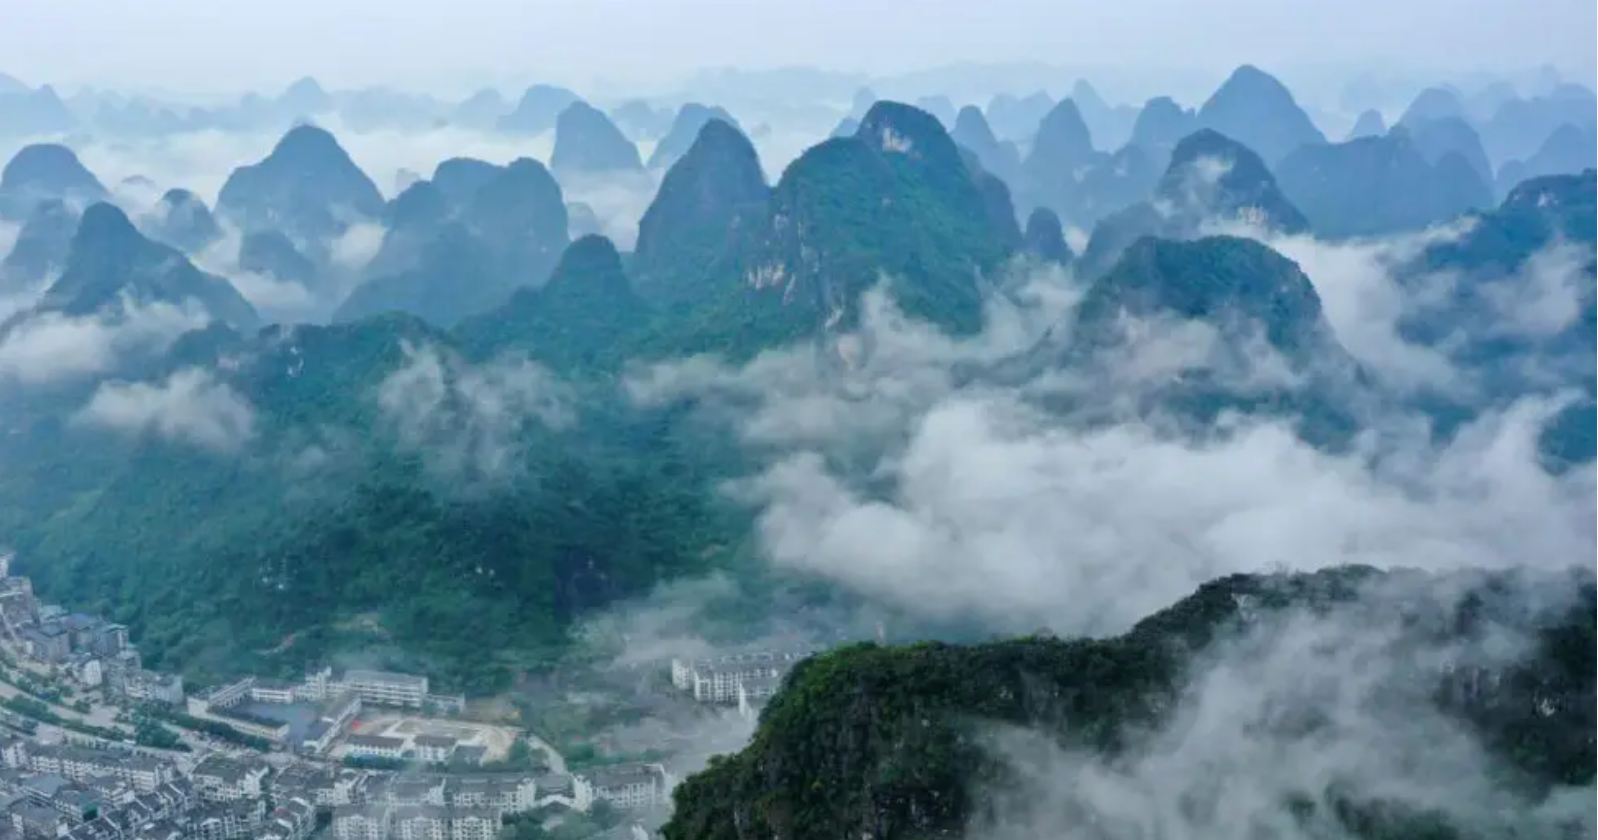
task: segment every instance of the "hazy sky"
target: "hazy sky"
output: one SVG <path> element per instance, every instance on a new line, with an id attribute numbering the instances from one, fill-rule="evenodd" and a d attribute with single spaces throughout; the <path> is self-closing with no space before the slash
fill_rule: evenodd
<path id="1" fill-rule="evenodd" d="M 1270 67 L 1316 62 L 1340 64 L 1399 61 L 1416 68 L 1517 70 L 1551 62 L 1576 79 L 1591 75 L 1598 16 L 1591 0 L 952 0 L 0 0 L 0 70 L 34 83 L 157 86 L 196 92 L 277 87 L 309 72 L 333 88 L 382 83 L 449 91 L 487 81 L 516 86 L 536 77 L 576 84 L 669 80 L 705 67 L 810 64 L 831 69 L 893 72 L 961 61 L 1038 61 L 1074 65 L 1157 65 L 1218 71 L 1246 61 Z"/>

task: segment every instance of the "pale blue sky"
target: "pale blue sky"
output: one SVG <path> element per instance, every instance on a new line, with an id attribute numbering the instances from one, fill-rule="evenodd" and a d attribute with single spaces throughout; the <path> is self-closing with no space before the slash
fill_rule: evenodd
<path id="1" fill-rule="evenodd" d="M 1577 78 L 1591 75 L 1598 16 L 1590 0 L 967 0 L 81 0 L 0 0 L 0 69 L 34 83 L 160 86 L 183 90 L 277 89 L 296 76 L 311 73 L 333 88 L 381 83 L 452 91 L 489 80 L 513 86 L 538 77 L 582 85 L 599 79 L 658 84 L 706 66 L 767 67 L 805 63 L 835 69 L 893 72 L 961 61 L 1041 61 L 1077 65 L 1157 65 L 1219 72 L 1246 60 L 1271 68 L 1314 61 L 1344 64 L 1401 59 L 1418 68 L 1513 70 L 1550 62 Z"/>

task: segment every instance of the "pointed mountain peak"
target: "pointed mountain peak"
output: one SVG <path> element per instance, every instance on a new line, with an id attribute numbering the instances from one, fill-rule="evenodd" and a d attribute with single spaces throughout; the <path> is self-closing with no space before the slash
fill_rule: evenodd
<path id="1" fill-rule="evenodd" d="M 933 115 L 907 104 L 881 100 L 873 104 L 862 120 L 856 136 L 879 152 L 904 155 L 925 160 L 959 161 L 959 156 L 954 143 L 941 123 Z"/>
<path id="2" fill-rule="evenodd" d="M 143 228 L 154 238 L 173 246 L 186 253 L 196 253 L 222 237 L 222 232 L 209 207 L 194 192 L 181 188 L 171 188 L 162 196 L 155 210 L 143 218 Z"/>
<path id="3" fill-rule="evenodd" d="M 440 162 L 435 168 L 430 179 L 451 208 L 458 209 L 471 200 L 478 190 L 501 174 L 503 167 L 480 159 L 465 157 L 455 157 Z"/>
<path id="4" fill-rule="evenodd" d="M 663 306 L 698 300 L 709 295 L 702 282 L 713 264 L 727 255 L 741 229 L 752 227 L 766 205 L 770 193 L 754 146 L 738 129 L 716 118 L 704 124 L 692 146 L 665 174 L 655 197 L 640 220 L 637 244 L 633 257 L 640 295 Z"/>
<path id="5" fill-rule="evenodd" d="M 1282 194 L 1273 175 L 1261 158 L 1245 145 L 1210 129 L 1202 129 L 1181 140 L 1172 152 L 1171 162 L 1156 191 L 1160 198 L 1201 217 L 1230 217 L 1241 211 L 1260 215 L 1254 221 L 1288 232 L 1299 232 L 1308 228 L 1303 216 Z"/>
<path id="6" fill-rule="evenodd" d="M 678 111 L 668 132 L 652 152 L 648 162 L 649 169 L 667 169 L 686 153 L 689 147 L 695 143 L 703 126 L 712 121 L 720 121 L 736 129 L 741 128 L 735 118 L 723 108 L 692 102 L 683 105 Z"/>
<path id="7" fill-rule="evenodd" d="M 1130 143 L 1161 160 L 1168 155 L 1178 141 L 1192 132 L 1195 126 L 1196 117 L 1193 113 L 1184 109 L 1170 97 L 1162 96 L 1149 99 L 1140 111 L 1134 123 Z"/>
<path id="8" fill-rule="evenodd" d="M 1073 257 L 1072 251 L 1064 239 L 1063 226 L 1057 214 L 1047 208 L 1039 207 L 1029 215 L 1023 238 L 1023 250 L 1041 260 L 1062 265 L 1069 263 Z"/>
<path id="9" fill-rule="evenodd" d="M 1108 104 L 1091 84 L 1085 79 L 1078 79 L 1073 85 L 1070 98 L 1079 104 L 1083 108 L 1102 110 L 1110 108 Z"/>
<path id="10" fill-rule="evenodd" d="M 59 144 L 31 144 L 20 149 L 0 172 L 0 216 L 10 215 L 19 220 L 25 219 L 35 202 L 47 199 L 59 199 L 77 202 L 95 201 L 108 196 L 107 190 L 83 164 L 70 148 Z"/>
<path id="11" fill-rule="evenodd" d="M 1069 162 L 1072 167 L 1084 163 L 1092 158 L 1094 149 L 1089 129 L 1074 100 L 1067 98 L 1056 104 L 1044 117 L 1039 125 L 1032 153 L 1034 158 L 1043 155 L 1060 162 Z"/>
<path id="12" fill-rule="evenodd" d="M 575 101 L 562 110 L 556 120 L 555 143 L 550 160 L 550 168 L 559 174 L 601 174 L 642 170 L 642 165 L 636 147 L 603 112 L 583 101 Z"/>
<path id="13" fill-rule="evenodd" d="M 425 229 L 442 223 L 450 214 L 449 205 L 442 190 L 430 181 L 420 180 L 410 185 L 390 202 L 385 215 L 387 226 L 391 229 Z"/>
<path id="14" fill-rule="evenodd" d="M 1397 122 L 1412 125 L 1422 122 L 1447 118 L 1464 119 L 1467 113 L 1465 106 L 1455 91 L 1441 87 L 1431 87 L 1420 91 Z"/>
<path id="15" fill-rule="evenodd" d="M 1268 161 L 1277 161 L 1300 146 L 1325 143 L 1325 138 L 1297 103 L 1288 88 L 1273 76 L 1251 65 L 1242 65 L 1230 76 L 1201 107 L 1198 114 L 1198 125 L 1221 132 L 1244 143 Z"/>
<path id="16" fill-rule="evenodd" d="M 304 161 L 326 160 L 347 161 L 351 159 L 331 132 L 310 122 L 301 122 L 293 127 L 282 136 L 267 158 L 279 158 Z"/>
<path id="17" fill-rule="evenodd" d="M 979 152 L 983 149 L 996 146 L 998 141 L 982 111 L 974 105 L 966 105 L 960 109 L 956 116 L 952 135 L 957 142 Z"/>
<path id="18" fill-rule="evenodd" d="M 611 240 L 601 235 L 586 235 L 573 242 L 566 248 L 556 266 L 545 289 L 549 293 L 566 292 L 569 285 L 586 290 L 604 290 L 629 289 L 619 252 Z"/>
<path id="19" fill-rule="evenodd" d="M 97 202 L 86 209 L 80 221 L 73 248 L 86 247 L 110 247 L 143 239 L 123 210 L 108 202 Z"/>
<path id="20" fill-rule="evenodd" d="M 570 105 L 581 100 L 575 93 L 567 89 L 544 84 L 535 84 L 525 91 L 512 111 L 499 119 L 497 126 L 500 131 L 523 134 L 538 134 L 553 128 L 560 113 Z"/>
<path id="21" fill-rule="evenodd" d="M 1353 140 L 1368 137 L 1381 136 L 1387 132 L 1387 126 L 1381 113 L 1374 109 L 1367 109 L 1359 115 L 1347 138 L 1349 140 Z"/>

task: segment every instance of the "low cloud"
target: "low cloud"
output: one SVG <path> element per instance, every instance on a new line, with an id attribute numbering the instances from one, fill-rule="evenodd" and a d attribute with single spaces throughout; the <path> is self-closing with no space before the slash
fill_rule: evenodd
<path id="1" fill-rule="evenodd" d="M 169 440 L 189 443 L 216 452 L 233 452 L 242 447 L 254 434 L 255 413 L 248 401 L 227 384 L 217 381 L 211 372 L 196 368 L 185 368 L 156 383 L 130 382 L 107 382 L 99 386 L 88 403 L 75 417 L 75 421 L 137 435 L 153 434 Z"/>
<path id="2" fill-rule="evenodd" d="M 431 467 L 444 476 L 490 479 L 506 478 L 518 469 L 521 437 L 531 422 L 550 429 L 564 428 L 576 420 L 565 386 L 539 365 L 522 358 L 504 357 L 479 365 L 469 364 L 452 351 L 432 345 L 403 345 L 407 362 L 379 384 L 375 399 L 398 435 L 401 443 L 423 453 Z"/>
<path id="3" fill-rule="evenodd" d="M 163 352 L 180 334 L 204 327 L 210 320 L 204 309 L 191 301 L 182 306 L 163 303 L 142 305 L 124 299 L 121 312 L 72 317 L 53 312 L 42 313 L 17 322 L 0 339 L 0 379 L 29 384 L 40 384 L 73 377 L 109 372 L 133 354 Z"/>
<path id="4" fill-rule="evenodd" d="M 1505 783 L 1503 768 L 1461 718 L 1440 711 L 1438 699 L 1457 705 L 1481 704 L 1486 693 L 1504 690 L 1493 677 L 1529 654 L 1527 638 L 1501 625 L 1444 641 L 1416 637 L 1415 614 L 1451 615 L 1456 605 L 1434 588 L 1403 594 L 1408 582 L 1386 581 L 1364 591 L 1359 601 L 1325 612 L 1300 611 L 1257 617 L 1249 628 L 1217 645 L 1195 664 L 1177 703 L 1154 733 L 1132 734 L 1132 747 L 1113 760 L 1058 745 L 1047 733 L 1005 729 L 994 731 L 989 748 L 1012 772 L 1015 788 L 992 787 L 993 815 L 971 826 L 971 836 L 985 840 L 1018 840 L 1022 838 L 1151 836 L 1316 838 L 1354 836 L 1339 819 L 1339 804 L 1373 805 L 1480 831 L 1483 836 L 1563 836 L 1557 826 L 1586 826 L 1571 837 L 1592 833 L 1591 789 L 1529 809 Z M 1549 714 L 1575 699 L 1553 693 L 1513 701 L 1541 703 Z M 1537 616 L 1563 605 L 1521 592 L 1527 613 Z"/>

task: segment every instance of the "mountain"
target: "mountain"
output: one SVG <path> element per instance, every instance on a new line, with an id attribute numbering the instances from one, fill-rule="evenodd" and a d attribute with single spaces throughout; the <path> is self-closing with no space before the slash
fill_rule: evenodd
<path id="1" fill-rule="evenodd" d="M 329 111 L 333 108 L 333 99 L 313 77 L 302 77 L 288 86 L 278 98 L 277 105 L 290 119 L 302 119 Z"/>
<path id="2" fill-rule="evenodd" d="M 1422 229 L 1491 205 L 1492 195 L 1487 185 L 1456 156 L 1459 169 L 1430 163 L 1402 126 L 1385 135 L 1364 137 L 1344 143 L 1302 147 L 1285 158 L 1275 170 L 1284 195 L 1301 210 L 1318 236 L 1329 238 L 1385 235 Z"/>
<path id="3" fill-rule="evenodd" d="M 59 144 L 31 144 L 20 149 L 0 172 L 0 218 L 24 223 L 39 202 L 57 200 L 74 205 L 81 205 L 105 199 L 109 194 L 96 177 L 84 167 L 72 150 Z"/>
<path id="4" fill-rule="evenodd" d="M 773 191 L 771 221 L 745 273 L 752 300 L 740 305 L 744 319 L 771 319 L 770 326 L 753 329 L 767 341 L 812 333 L 819 327 L 846 328 L 855 322 L 857 297 L 885 274 L 893 279 L 893 294 L 906 312 L 955 333 L 978 330 L 981 318 L 980 277 L 996 268 L 1006 255 L 1005 232 L 994 224 L 978 175 L 966 166 L 955 143 L 933 116 L 901 103 L 880 102 L 869 111 L 855 137 L 828 140 L 808 150 L 789 166 Z M 1014 210 L 1009 211 L 1009 227 L 1014 228 Z"/>
<path id="5" fill-rule="evenodd" d="M 102 201 L 87 208 L 75 233 L 64 270 L 37 305 L 35 313 L 55 312 L 69 317 L 120 313 L 127 304 L 148 305 L 160 303 L 178 306 L 196 303 L 212 318 L 242 329 L 254 329 L 258 320 L 254 309 L 225 279 L 201 272 L 175 249 L 142 236 L 121 210 Z"/>
<path id="6" fill-rule="evenodd" d="M 1429 87 L 1417 94 L 1398 120 L 1398 125 L 1413 126 L 1421 123 L 1439 120 L 1467 120 L 1467 111 L 1456 92 L 1445 88 Z"/>
<path id="7" fill-rule="evenodd" d="M 42 290 L 39 285 L 65 268 L 70 253 L 72 240 L 78 227 L 79 216 L 61 200 L 46 200 L 35 205 L 33 211 L 21 228 L 11 250 L 0 263 L 0 295 L 10 295 L 31 290 Z"/>
<path id="8" fill-rule="evenodd" d="M 659 139 L 671 129 L 675 118 L 669 108 L 656 109 L 643 99 L 632 99 L 609 111 L 609 116 L 628 137 L 636 141 Z"/>
<path id="9" fill-rule="evenodd" d="M 223 231 L 204 201 L 188 189 L 174 188 L 165 192 L 153 210 L 142 221 L 141 226 L 150 237 L 170 245 L 187 254 L 197 254 L 223 237 Z"/>
<path id="10" fill-rule="evenodd" d="M 1207 766 L 1235 743 L 1210 747 L 1185 714 L 1225 727 L 1258 724 L 1272 735 L 1256 749 L 1290 763 L 1298 755 L 1325 756 L 1328 743 L 1342 743 L 1349 714 L 1373 728 L 1372 739 L 1409 737 L 1404 727 L 1418 716 L 1435 714 L 1479 741 L 1483 761 L 1508 780 L 1491 821 L 1504 835 L 1555 836 L 1560 820 L 1582 821 L 1573 807 L 1551 812 L 1543 793 L 1555 785 L 1591 785 L 1594 682 L 1590 659 L 1595 613 L 1591 571 L 1540 575 L 1527 582 L 1507 574 L 1383 572 L 1366 567 L 1340 567 L 1310 574 L 1234 575 L 1215 580 L 1114 638 L 1058 640 L 1047 634 L 962 647 L 929 641 L 899 648 L 860 643 L 819 654 L 795 666 L 764 710 L 748 747 L 716 759 L 677 788 L 664 840 L 820 840 L 868 836 L 882 840 L 969 836 L 1066 836 L 1047 826 L 1094 826 L 1089 836 L 1118 838 L 1153 820 L 1178 836 L 1246 836 L 1253 826 L 1272 836 L 1332 836 L 1363 840 L 1397 837 L 1472 837 L 1480 826 L 1457 821 L 1478 811 L 1409 803 L 1391 787 L 1367 788 L 1336 769 L 1313 774 L 1246 764 L 1231 773 L 1251 786 L 1247 798 L 1171 767 Z M 1287 650 L 1299 623 L 1316 622 L 1398 640 L 1363 661 L 1356 697 L 1372 693 L 1406 713 L 1350 712 L 1318 693 L 1249 684 L 1244 706 L 1220 694 L 1241 678 L 1226 668 L 1251 651 L 1277 663 L 1269 677 L 1290 681 L 1297 666 L 1309 677 L 1335 666 L 1321 650 Z M 1481 637 L 1526 638 L 1526 650 L 1496 661 L 1478 652 Z M 1570 593 L 1557 609 L 1537 606 L 1559 587 Z M 1477 663 L 1463 666 L 1441 652 L 1450 644 Z M 1239 636 L 1258 642 L 1237 650 Z M 1182 806 L 1158 806 L 1174 795 Z"/>
<path id="11" fill-rule="evenodd" d="M 559 176 L 574 175 L 602 175 L 614 173 L 641 171 L 642 165 L 636 148 L 604 113 L 579 100 L 565 108 L 557 118 L 550 169 Z"/>
<path id="12" fill-rule="evenodd" d="M 999 141 L 991 129 L 981 111 L 976 106 L 968 105 L 960 109 L 955 118 L 951 136 L 957 144 L 972 151 L 977 157 L 983 168 L 1010 184 L 1017 184 L 1022 175 L 1020 155 L 1014 143 L 1007 141 Z"/>
<path id="13" fill-rule="evenodd" d="M 859 120 L 850 116 L 844 116 L 829 134 L 829 139 L 846 137 L 850 137 L 857 133 L 859 129 Z"/>
<path id="14" fill-rule="evenodd" d="M 667 169 L 677 162 L 696 141 L 704 125 L 713 120 L 719 120 L 742 132 L 738 122 L 726 111 L 718 106 L 708 106 L 691 102 L 683 105 L 673 119 L 669 130 L 652 152 L 647 165 L 650 170 Z"/>
<path id="15" fill-rule="evenodd" d="M 1108 216 L 1095 226 L 1081 261 L 1083 271 L 1090 276 L 1109 267 L 1127 247 L 1146 235 L 1178 240 L 1193 238 L 1207 225 L 1243 222 L 1286 233 L 1299 233 L 1308 230 L 1308 223 L 1298 209 L 1282 194 L 1273 175 L 1258 155 L 1240 143 L 1206 128 L 1184 138 L 1173 151 L 1170 164 L 1156 187 L 1153 198 Z"/>
<path id="16" fill-rule="evenodd" d="M 1578 173 L 1598 166 L 1598 132 L 1590 127 L 1584 130 L 1566 122 L 1550 134 L 1532 157 L 1524 162 L 1510 161 L 1500 168 L 1497 178 L 1497 193 L 1506 196 L 1522 181 L 1553 175 Z"/>
<path id="17" fill-rule="evenodd" d="M 1074 255 L 1064 238 L 1062 225 L 1058 216 L 1046 208 L 1037 208 L 1029 215 L 1023 238 L 1022 251 L 1042 261 L 1065 265 L 1071 261 Z"/>
<path id="18" fill-rule="evenodd" d="M 513 347 L 527 352 L 531 357 L 561 371 L 591 370 L 616 361 L 615 349 L 649 319 L 650 311 L 633 290 L 613 243 L 601 236 L 584 236 L 568 246 L 546 284 L 537 289 L 521 288 L 505 303 L 484 314 L 462 321 L 459 331 L 470 347 L 485 348 Z"/>
<path id="19" fill-rule="evenodd" d="M 1494 183 L 1494 170 L 1475 130 L 1465 120 L 1455 117 L 1422 120 L 1418 119 L 1400 123 L 1396 128 L 1407 132 L 1426 159 L 1435 165 L 1450 153 L 1460 155 L 1483 183 L 1490 185 Z"/>
<path id="20" fill-rule="evenodd" d="M 1001 140 L 1028 141 L 1036 134 L 1043 119 L 1056 105 L 1055 100 L 1044 91 L 1037 91 L 1019 99 L 1007 93 L 996 94 L 985 109 L 986 118 L 996 134 Z"/>
<path id="21" fill-rule="evenodd" d="M 438 190 L 446 205 L 453 213 L 465 207 L 484 186 L 498 178 L 504 171 L 503 167 L 476 158 L 457 157 L 443 160 L 435 167 L 430 182 Z"/>
<path id="22" fill-rule="evenodd" d="M 1385 121 L 1380 112 L 1373 109 L 1367 109 L 1359 114 L 1346 139 L 1351 141 L 1367 137 L 1378 137 L 1387 133 L 1387 127 Z"/>
<path id="23" fill-rule="evenodd" d="M 639 295 L 655 306 L 668 309 L 705 300 L 713 290 L 705 288 L 705 281 L 732 268 L 728 261 L 745 236 L 765 222 L 770 194 L 755 147 L 734 125 L 716 118 L 703 123 L 691 147 L 668 169 L 653 200 L 639 222 L 638 238 L 631 263 Z"/>
<path id="24" fill-rule="evenodd" d="M 527 89 L 513 110 L 499 119 L 496 125 L 497 130 L 505 133 L 529 135 L 542 133 L 553 129 L 560 114 L 573 103 L 581 101 L 576 94 L 564 88 L 538 84 Z"/>
<path id="25" fill-rule="evenodd" d="M 1161 171 L 1167 166 L 1171 152 L 1179 141 L 1196 130 L 1196 115 L 1192 112 L 1182 108 L 1170 97 L 1156 97 L 1147 101 L 1139 113 L 1133 126 L 1129 143 L 1141 149 Z"/>
<path id="26" fill-rule="evenodd" d="M 7 136 L 23 138 L 61 134 L 78 128 L 78 120 L 52 87 L 45 85 L 33 91 L 0 92 L 0 137 Z"/>
<path id="27" fill-rule="evenodd" d="M 378 250 L 364 268 L 364 273 L 373 277 L 400 272 L 414 265 L 426 243 L 439 234 L 445 224 L 458 211 L 452 207 L 435 181 L 419 180 L 409 186 L 389 203 L 384 216 L 384 236 Z"/>
<path id="28" fill-rule="evenodd" d="M 945 95 L 939 94 L 938 95 L 919 97 L 914 104 L 917 108 L 933 115 L 948 129 L 952 129 L 957 114 L 957 110 L 952 101 Z"/>
<path id="29" fill-rule="evenodd" d="M 315 286 L 318 272 L 316 264 L 300 252 L 286 235 L 277 230 L 258 230 L 244 235 L 240 245 L 238 264 L 240 269 L 247 272 L 268 276 L 280 282 L 291 282 L 310 288 Z"/>
<path id="30" fill-rule="evenodd" d="M 1110 149 L 1119 148 L 1131 140 L 1134 125 L 1140 114 L 1140 109 L 1126 106 L 1110 106 L 1090 83 L 1083 79 L 1078 79 L 1073 85 L 1070 98 L 1076 105 L 1093 136 L 1101 148 Z"/>
<path id="31" fill-rule="evenodd" d="M 386 255 L 381 248 L 366 281 L 354 289 L 333 315 L 336 321 L 351 321 L 390 311 L 406 312 L 438 325 L 450 325 L 500 305 L 519 287 L 543 284 L 567 242 L 569 220 L 560 188 L 544 165 L 525 157 L 495 171 L 494 177 L 479 187 L 458 211 L 448 211 L 444 189 L 435 190 L 440 201 L 433 201 L 433 189 L 416 185 L 407 206 L 417 207 L 416 227 L 400 231 L 392 247 L 385 237 Z M 477 166 L 456 167 L 460 173 L 483 174 Z M 438 203 L 444 203 L 448 216 L 438 216 Z"/>
<path id="32" fill-rule="evenodd" d="M 1267 73 L 1251 65 L 1244 65 L 1237 68 L 1200 108 L 1197 115 L 1198 125 L 1235 139 L 1256 152 L 1267 163 L 1277 162 L 1302 145 L 1317 145 L 1325 142 L 1325 138 L 1282 83 Z"/>
<path id="33" fill-rule="evenodd" d="M 1581 463 L 1593 459 L 1598 379 L 1594 359 L 1598 351 L 1598 213 L 1598 175 L 1590 169 L 1578 175 L 1551 176 L 1529 180 L 1516 187 L 1498 207 L 1475 215 L 1473 224 L 1456 238 L 1437 241 L 1395 274 L 1414 300 L 1399 322 L 1400 334 L 1409 342 L 1437 349 L 1470 379 L 1477 393 L 1460 406 L 1444 395 L 1444 405 L 1433 410 L 1445 430 L 1476 415 L 1487 405 L 1506 405 L 1523 396 L 1561 388 L 1577 396 L 1542 441 L 1543 454 L 1554 463 Z"/>
<path id="34" fill-rule="evenodd" d="M 216 204 L 217 215 L 245 231 L 278 230 L 299 242 L 320 247 L 344 233 L 352 223 L 375 220 L 383 214 L 384 198 L 369 177 L 357 166 L 330 132 L 315 126 L 299 125 L 287 132 L 263 161 L 235 169 L 224 183 Z"/>
<path id="35" fill-rule="evenodd" d="M 1501 164 L 1511 160 L 1526 160 L 1534 154 L 1550 134 L 1566 123 L 1582 128 L 1591 129 L 1598 125 L 1598 97 L 1590 90 L 1577 86 L 1562 86 L 1548 95 L 1524 99 L 1517 97 L 1505 102 L 1480 128 L 1481 140 L 1491 159 Z"/>
<path id="36" fill-rule="evenodd" d="M 450 114 L 450 122 L 470 129 L 482 130 L 493 128 L 502 117 L 510 110 L 510 106 L 498 90 L 487 88 L 478 91 L 456 105 Z"/>
<path id="37" fill-rule="evenodd" d="M 1074 102 L 1069 98 L 1061 101 L 1044 117 L 1033 140 L 1030 152 L 1023 163 L 1023 173 L 1026 185 L 1025 190 L 1037 204 L 1046 205 L 1070 215 L 1068 208 L 1073 204 L 1078 185 L 1086 170 L 1098 160 L 1088 128 Z"/>

